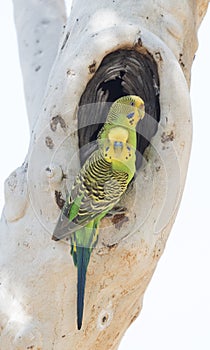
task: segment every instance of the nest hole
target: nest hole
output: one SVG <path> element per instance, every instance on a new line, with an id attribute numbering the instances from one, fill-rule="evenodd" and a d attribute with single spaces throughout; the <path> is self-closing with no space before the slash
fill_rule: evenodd
<path id="1" fill-rule="evenodd" d="M 78 133 L 81 167 L 90 155 L 97 147 L 96 139 L 99 131 L 105 122 L 111 103 L 120 97 L 127 95 L 138 95 L 144 100 L 146 113 L 144 119 L 140 121 L 137 127 L 137 142 L 136 167 L 137 171 L 141 166 L 143 153 L 150 143 L 151 139 L 156 133 L 160 116 L 159 91 L 159 81 L 157 65 L 150 53 L 145 50 L 141 53 L 133 49 L 120 49 L 105 56 L 96 72 L 92 78 L 88 83 L 80 99 L 78 113 Z"/>

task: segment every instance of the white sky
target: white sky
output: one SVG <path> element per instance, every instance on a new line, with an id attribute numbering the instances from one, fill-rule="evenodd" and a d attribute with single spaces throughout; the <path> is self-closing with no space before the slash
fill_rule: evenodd
<path id="1" fill-rule="evenodd" d="M 208 219 L 210 215 L 210 170 L 208 149 L 210 149 L 208 142 L 210 138 L 210 115 L 209 111 L 210 93 L 209 83 L 210 77 L 210 9 L 202 24 L 199 34 L 200 45 L 193 65 L 191 93 L 194 125 L 193 145 L 187 181 L 182 203 L 176 220 L 165 250 L 145 295 L 143 311 L 138 319 L 130 328 L 123 339 L 119 350 L 149 350 L 153 349 L 162 350 L 210 350 L 210 283 L 209 279 L 210 273 L 210 231 Z M 2 208 L 4 200 L 3 195 L 3 182 L 12 171 L 22 163 L 26 154 L 29 141 L 27 118 L 25 109 L 23 91 L 12 11 L 11 1 L 5 1 L 0 4 L 0 40 L 1 44 L 0 69 L 1 120 L 0 135 L 0 159 L 1 163 L 0 182 L 0 208 Z"/>

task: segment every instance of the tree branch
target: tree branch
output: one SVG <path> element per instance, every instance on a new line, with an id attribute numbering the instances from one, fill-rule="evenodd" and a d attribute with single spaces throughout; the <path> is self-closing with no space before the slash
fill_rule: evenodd
<path id="1" fill-rule="evenodd" d="M 14 6 L 14 14 L 18 39 L 20 60 L 22 71 L 27 108 L 30 127 L 32 129 L 38 115 L 46 88 L 48 77 L 56 56 L 61 35 L 64 26 L 66 22 L 66 17 L 65 4 L 64 0 L 13 0 Z"/>
<path id="2" fill-rule="evenodd" d="M 197 28 L 198 29 L 207 11 L 210 0 L 196 0 L 195 9 L 196 22 Z"/>
<path id="3" fill-rule="evenodd" d="M 1 263 L 0 268 L 3 297 L 0 301 L 6 300 L 8 308 L 3 301 L 1 308 L 1 343 L 3 348 L 26 349 L 24 348 L 57 349 L 116 350 L 123 334 L 140 312 L 144 293 L 163 251 L 177 212 L 184 186 L 191 146 L 191 136 L 192 132 L 190 99 L 188 86 L 192 61 L 196 48 L 197 22 L 192 20 L 197 12 L 194 1 L 175 1 L 162 0 L 154 2 L 153 0 L 135 1 L 128 0 L 120 1 L 103 0 L 86 2 L 75 0 L 73 4 L 73 10 L 67 24 L 65 35 L 51 72 L 45 96 L 44 104 L 40 111 L 32 137 L 27 162 L 10 177 L 5 183 L 6 202 L 1 225 Z M 83 328 L 79 333 L 76 328 L 76 272 L 69 254 L 69 244 L 65 242 L 52 242 L 51 236 L 60 211 L 58 206 L 74 179 L 79 167 L 78 144 L 78 127 L 77 120 L 79 103 L 88 83 L 100 67 L 102 60 L 111 52 L 124 49 L 150 54 L 157 65 L 160 85 L 160 121 L 156 132 L 144 154 L 143 165 L 137 173 L 136 178 L 121 204 L 127 208 L 127 220 L 123 221 L 120 229 L 116 221 L 106 217 L 100 227 L 100 237 L 97 247 L 94 251 L 88 268 Z M 110 70 L 113 68 L 110 60 Z M 121 62 L 123 69 L 127 68 Z"/>

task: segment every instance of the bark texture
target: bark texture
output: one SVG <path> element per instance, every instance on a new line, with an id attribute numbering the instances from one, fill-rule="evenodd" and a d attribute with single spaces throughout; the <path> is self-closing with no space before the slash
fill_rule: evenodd
<path id="1" fill-rule="evenodd" d="M 147 0 L 143 1 L 116 1 L 74 1 L 70 17 L 67 21 L 62 38 L 58 45 L 62 26 L 65 20 L 64 9 L 62 1 L 27 1 L 28 18 L 25 14 L 25 1 L 14 1 L 21 61 L 30 122 L 32 131 L 29 151 L 24 164 L 12 173 L 5 183 L 5 205 L 0 226 L 1 237 L 0 256 L 0 340 L 2 349 L 55 349 L 116 350 L 122 336 L 141 310 L 144 293 L 162 253 L 177 212 L 184 186 L 190 152 L 192 127 L 189 91 L 191 65 L 197 46 L 197 31 L 208 5 L 208 1 Z M 123 221 L 105 217 L 102 224 L 99 243 L 93 253 L 88 270 L 85 303 L 84 325 L 81 331 L 76 331 L 76 271 L 69 253 L 69 242 L 55 242 L 50 239 L 59 214 L 59 207 L 80 166 L 78 150 L 78 108 L 81 97 L 105 56 L 114 51 L 127 48 L 144 54 L 148 52 L 157 64 L 160 88 L 160 119 L 157 130 L 144 154 L 144 160 L 133 183 L 121 204 L 128 209 Z M 54 19 L 42 25 L 47 29 L 41 34 L 47 48 L 53 50 L 44 56 L 43 75 L 38 75 L 41 68 L 36 72 L 37 65 L 41 65 L 40 60 L 34 61 L 35 53 L 34 46 L 30 49 L 24 47 L 25 34 L 29 43 L 35 39 L 34 32 L 41 20 L 49 17 Z M 49 41 L 48 33 L 55 38 Z M 43 92 L 36 97 L 37 89 Z"/>
<path id="2" fill-rule="evenodd" d="M 22 70 L 24 85 L 26 103 L 28 114 L 30 130 L 32 129 L 40 112 L 41 105 L 43 100 L 50 71 L 55 60 L 58 51 L 58 47 L 66 22 L 66 12 L 64 0 L 13 0 L 14 8 L 14 15 L 17 33 L 19 48 L 20 62 Z"/>

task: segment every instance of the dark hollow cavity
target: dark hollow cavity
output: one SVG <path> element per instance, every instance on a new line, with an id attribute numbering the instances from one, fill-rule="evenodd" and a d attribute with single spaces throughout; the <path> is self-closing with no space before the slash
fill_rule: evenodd
<path id="1" fill-rule="evenodd" d="M 146 113 L 144 118 L 137 124 L 137 141 L 136 168 L 139 169 L 142 162 L 142 156 L 145 150 L 150 143 L 151 138 L 155 135 L 160 117 L 159 92 L 159 81 L 157 68 L 157 64 L 149 53 L 145 50 L 141 53 L 133 49 L 121 49 L 108 54 L 102 61 L 99 67 L 93 77 L 88 83 L 85 90 L 80 99 L 78 113 L 78 132 L 81 167 L 85 161 L 96 148 L 97 144 L 94 142 L 97 138 L 97 134 L 105 122 L 111 103 L 122 96 L 129 95 L 138 95 L 144 100 Z"/>

